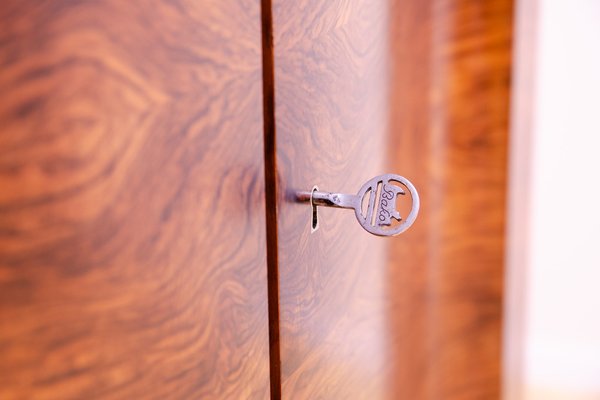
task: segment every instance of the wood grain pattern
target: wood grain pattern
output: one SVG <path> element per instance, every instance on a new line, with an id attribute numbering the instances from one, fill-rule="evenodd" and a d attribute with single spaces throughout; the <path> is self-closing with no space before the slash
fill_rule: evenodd
<path id="1" fill-rule="evenodd" d="M 390 356 L 386 343 L 389 319 L 386 309 L 385 270 L 386 250 L 390 242 L 375 237 L 362 230 L 351 210 L 320 209 L 320 230 L 310 234 L 311 207 L 292 202 L 294 190 L 309 190 L 316 184 L 322 190 L 356 193 L 364 181 L 385 171 L 384 148 L 387 132 L 387 72 L 385 62 L 388 56 L 386 3 L 327 1 L 288 2 L 275 0 L 274 4 L 275 108 L 278 173 L 281 181 L 279 197 L 279 278 L 282 399 L 377 399 L 384 395 L 389 379 L 384 373 Z"/>
<path id="2" fill-rule="evenodd" d="M 279 186 L 279 252 L 282 384 L 283 398 L 492 399 L 500 396 L 500 351 L 508 115 L 511 54 L 512 4 L 510 0 L 477 1 L 473 0 L 392 0 L 385 2 L 315 0 L 298 4 L 274 0 L 275 100 Z M 321 230 L 310 235 L 308 207 L 291 202 L 291 192 L 319 185 L 320 189 L 354 193 L 366 179 L 385 172 L 398 173 L 411 179 L 421 194 L 421 213 L 414 226 L 397 239 L 374 238 L 361 230 L 351 211 L 321 209 Z"/>
<path id="3" fill-rule="evenodd" d="M 268 398 L 269 378 L 266 263 L 265 254 L 260 4 L 250 0 L 144 2 L 59 0 L 42 2 L 8 0 L 0 7 L 0 278 L 0 399 Z"/>
<path id="4" fill-rule="evenodd" d="M 400 22 L 392 27 L 394 61 L 391 103 L 397 112 L 390 114 L 391 134 L 390 149 L 402 149 L 403 157 L 391 157 L 393 168 L 413 178 L 421 193 L 422 214 L 412 233 L 395 244 L 390 255 L 389 281 L 397 292 L 392 305 L 394 322 L 395 392 L 404 398 L 483 399 L 500 398 L 500 388 L 504 246 L 508 127 L 511 61 L 512 1 L 437 0 L 421 3 L 398 2 L 392 10 L 394 17 Z"/>

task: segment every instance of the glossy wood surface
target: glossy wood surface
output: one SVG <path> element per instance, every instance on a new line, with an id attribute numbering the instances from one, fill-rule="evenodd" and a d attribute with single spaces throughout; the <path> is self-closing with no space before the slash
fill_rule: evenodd
<path id="1" fill-rule="evenodd" d="M 269 398 L 269 379 L 263 147 L 260 3 L 246 0 L 146 2 L 61 0 L 42 2 L 8 0 L 0 8 L 0 278 L 0 399 L 62 399 Z"/>
<path id="2" fill-rule="evenodd" d="M 306 2 L 273 1 L 273 20 L 275 75 L 275 107 L 277 166 L 280 183 L 278 238 L 282 399 L 377 399 L 385 393 L 386 377 L 382 374 L 389 359 L 385 337 L 389 331 L 384 278 L 385 248 L 390 243 L 363 232 L 351 210 L 320 209 L 320 230 L 310 234 L 311 210 L 309 206 L 292 202 L 294 190 L 309 190 L 316 184 L 322 190 L 356 193 L 364 181 L 384 171 L 384 146 L 386 135 L 387 102 L 385 61 L 388 55 L 385 4 L 367 1 L 349 2 L 313 0 Z"/>
<path id="3" fill-rule="evenodd" d="M 275 113 L 277 148 L 280 329 L 282 397 L 286 399 L 344 398 L 361 399 L 492 399 L 500 396 L 500 351 L 508 110 L 512 16 L 512 1 L 440 0 L 391 0 L 386 2 L 317 0 L 302 2 L 273 1 L 273 22 L 275 71 Z M 310 234 L 310 207 L 293 202 L 293 192 L 317 185 L 323 190 L 355 193 L 368 178 L 390 171 L 411 179 L 421 194 L 421 213 L 414 226 L 399 238 L 377 238 L 363 231 L 350 210 L 320 209 L 321 229 Z"/>
<path id="4" fill-rule="evenodd" d="M 444 1 L 410 6 L 404 2 L 396 4 L 392 14 L 399 22 L 392 27 L 394 61 L 391 103 L 396 111 L 391 114 L 391 149 L 403 149 L 404 156 L 395 158 L 389 152 L 393 168 L 413 177 L 423 199 L 421 219 L 414 232 L 393 246 L 389 263 L 389 280 L 397 294 L 393 303 L 395 371 L 394 390 L 405 398 L 486 399 L 500 398 L 500 389 L 505 211 L 507 192 L 507 154 L 511 59 L 512 0 L 478 1 Z"/>

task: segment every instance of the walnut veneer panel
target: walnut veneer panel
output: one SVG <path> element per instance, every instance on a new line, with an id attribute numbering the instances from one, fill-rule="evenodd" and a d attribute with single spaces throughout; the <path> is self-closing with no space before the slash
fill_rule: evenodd
<path id="1" fill-rule="evenodd" d="M 377 399 L 385 392 L 387 379 L 383 372 L 391 354 L 385 344 L 390 321 L 386 311 L 385 275 L 385 248 L 390 242 L 370 235 L 359 226 L 352 210 L 320 209 L 320 230 L 310 234 L 311 208 L 305 204 L 297 204 L 292 201 L 294 190 L 309 190 L 316 184 L 322 190 L 355 194 L 366 180 L 386 171 L 384 162 L 387 125 L 387 13 L 385 2 L 312 0 L 304 2 L 273 1 L 273 22 L 275 77 L 275 109 L 277 166 L 280 183 L 278 216 L 280 328 L 282 391 L 283 399 Z"/>
<path id="2" fill-rule="evenodd" d="M 327 1 L 290 2 L 274 0 L 273 15 L 275 74 L 275 108 L 279 189 L 279 278 L 282 397 L 288 399 L 340 398 L 365 399 L 486 399 L 499 397 L 500 349 L 507 140 L 512 1 L 443 0 Z M 320 209 L 321 229 L 310 235 L 310 207 L 292 202 L 293 190 L 309 190 L 315 183 L 320 189 L 354 193 L 366 179 L 385 172 L 397 173 L 411 179 L 421 194 L 421 213 L 413 227 L 400 237 L 389 239 L 373 237 L 360 228 L 352 211 Z"/>
<path id="3" fill-rule="evenodd" d="M 0 294 L 0 398 L 72 399 L 265 398 L 269 396 L 267 289 L 265 242 L 260 4 L 256 1 L 233 0 L 217 1 L 8 1 L 0 7 Z"/>
<path id="4" fill-rule="evenodd" d="M 391 346 L 393 350 L 394 392 L 403 399 L 491 399 L 500 397 L 501 349 L 506 188 L 507 184 L 507 154 L 512 32 L 512 1 L 438 0 L 422 2 L 397 1 L 389 12 L 396 23 L 391 25 L 391 52 L 393 56 L 390 103 L 390 164 L 394 170 L 411 177 L 421 193 L 421 215 L 412 232 L 394 243 L 388 262 L 388 281 L 395 294 L 391 299 L 393 330 Z"/>

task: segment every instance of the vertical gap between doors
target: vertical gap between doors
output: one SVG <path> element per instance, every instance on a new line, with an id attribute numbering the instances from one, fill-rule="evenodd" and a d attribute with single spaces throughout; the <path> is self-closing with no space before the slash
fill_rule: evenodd
<path id="1" fill-rule="evenodd" d="M 272 17 L 272 0 L 261 0 L 262 48 L 263 90 L 264 136 L 264 167 L 265 189 L 267 262 L 269 338 L 270 377 L 270 391 L 272 400 L 281 400 L 281 369 L 279 330 L 279 291 L 278 268 L 277 223 L 277 189 L 275 121 L 274 108 L 274 61 L 272 28 L 273 24 Z"/>

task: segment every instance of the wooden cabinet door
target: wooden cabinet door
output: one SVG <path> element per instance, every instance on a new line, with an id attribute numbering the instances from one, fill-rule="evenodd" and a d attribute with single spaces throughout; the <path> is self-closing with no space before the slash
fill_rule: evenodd
<path id="1" fill-rule="evenodd" d="M 511 26 L 511 0 L 408 0 L 368 1 L 316 0 L 297 2 L 273 0 L 274 115 L 276 176 L 271 183 L 277 182 L 277 238 L 281 392 L 283 399 L 484 399 L 499 398 L 504 213 Z M 311 207 L 294 202 L 294 193 L 318 185 L 321 190 L 356 193 L 364 181 L 389 171 L 410 178 L 421 194 L 421 214 L 411 229 L 397 238 L 377 238 L 361 229 L 352 211 L 321 208 L 319 230 L 310 234 Z"/>
<path id="2" fill-rule="evenodd" d="M 39 1 L 5 0 L 0 8 L 0 264 L 0 399 L 152 399 L 267 398 L 269 394 L 269 361 L 263 151 L 263 130 L 260 2 L 247 0 L 191 1 Z"/>

